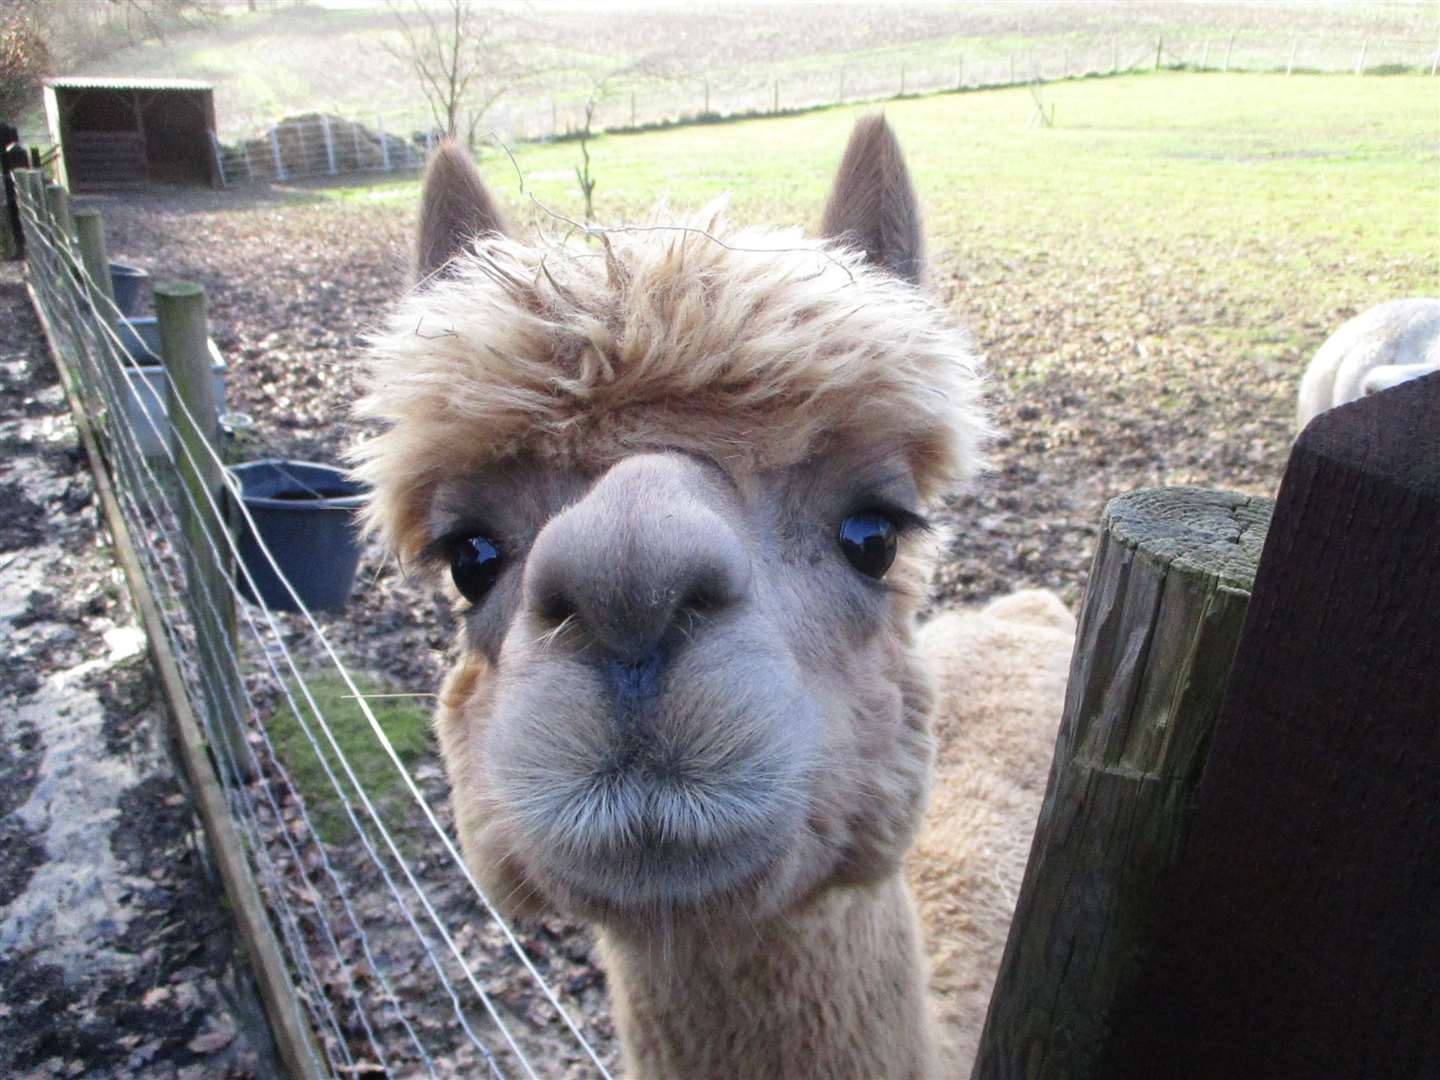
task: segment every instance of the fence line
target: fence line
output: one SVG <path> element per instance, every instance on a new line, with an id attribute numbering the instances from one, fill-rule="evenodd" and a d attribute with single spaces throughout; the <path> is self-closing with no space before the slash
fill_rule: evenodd
<path id="1" fill-rule="evenodd" d="M 1216 33 L 1169 39 L 1157 36 L 1102 37 L 1010 49 L 980 44 L 969 55 L 962 47 L 946 57 L 930 49 L 897 49 L 856 57 L 840 66 L 797 63 L 783 67 L 712 69 L 677 79 L 646 78 L 608 83 L 592 118 L 591 130 L 619 131 L 806 110 L 842 104 L 1125 74 L 1156 69 L 1218 72 L 1328 72 L 1378 75 L 1406 71 L 1434 75 L 1440 70 L 1440 42 L 1378 38 L 1342 40 L 1329 36 L 1284 35 L 1262 36 Z M 272 122 L 253 137 L 214 142 L 214 152 L 227 185 L 351 173 L 407 171 L 422 165 L 439 136 L 428 110 L 418 108 L 367 116 L 312 112 Z M 481 116 L 462 107 L 462 138 L 471 132 L 495 132 L 510 143 L 571 137 L 584 128 L 585 106 L 595 84 L 581 82 L 506 101 L 505 97 Z"/>
<path id="2" fill-rule="evenodd" d="M 222 471 L 224 491 L 177 482 L 179 476 L 225 466 L 215 443 L 174 438 L 170 429 L 205 430 L 180 392 L 167 354 L 169 421 L 129 403 L 149 390 L 117 329 L 121 313 L 96 275 L 93 243 L 82 252 L 71 234 L 67 194 L 52 185 L 48 201 L 35 171 L 25 170 L 18 185 L 33 293 L 54 348 L 74 377 L 74 389 L 103 459 L 163 630 L 212 752 L 220 783 L 295 981 L 294 1010 L 303 1010 L 320 1051 L 311 1064 L 330 1074 L 417 1068 L 434 1077 L 456 1071 L 457 1038 L 467 1043 L 489 1076 L 534 1075 L 537 1034 L 502 1007 L 484 983 L 505 970 L 525 976 L 555 1016 L 546 1024 L 567 1035 L 597 1076 L 608 1076 L 605 1065 L 474 880 L 440 821 L 319 624 L 273 559 L 232 477 Z M 312 689 L 314 677 L 286 637 L 297 630 L 350 692 L 446 857 L 439 872 L 468 886 L 468 895 L 503 939 L 509 959 L 468 955 L 457 939 L 454 916 L 447 918 L 376 798 L 363 782 Z M 266 703 L 290 710 L 365 857 L 339 866 L 340 846 L 323 842 L 306 799 L 266 727 Z M 232 514 L 257 542 L 269 569 L 290 593 L 301 618 L 290 624 L 267 606 L 232 528 Z M 360 872 L 378 874 L 390 902 L 380 915 L 357 910 L 355 877 Z M 454 1023 L 437 1033 L 420 1012 L 435 999 L 447 1003 Z M 227 611 L 247 633 L 217 648 L 206 636 L 227 621 Z M 395 989 L 402 978 L 414 982 L 428 968 L 431 997 Z M 234 575 L 202 573 L 205 561 L 223 569 L 233 563 L 249 594 Z M 387 1045 L 380 1029 L 395 1025 L 403 1036 Z M 294 808 L 302 828 L 290 829 L 285 807 Z M 153 464 L 145 449 L 158 443 L 162 450 Z M 383 949 L 372 936 L 379 931 L 389 937 Z"/>

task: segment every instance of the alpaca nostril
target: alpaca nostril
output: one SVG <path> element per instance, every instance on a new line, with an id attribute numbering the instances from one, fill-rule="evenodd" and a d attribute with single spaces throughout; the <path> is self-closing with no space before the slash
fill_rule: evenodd
<path id="1" fill-rule="evenodd" d="M 543 622 L 553 628 L 558 627 L 579 615 L 579 608 L 573 599 L 563 591 L 556 590 L 545 593 L 537 606 L 538 614 Z"/>

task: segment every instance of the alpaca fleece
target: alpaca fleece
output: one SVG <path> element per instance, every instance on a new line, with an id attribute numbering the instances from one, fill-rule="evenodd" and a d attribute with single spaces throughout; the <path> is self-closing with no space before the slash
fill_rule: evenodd
<path id="1" fill-rule="evenodd" d="M 383 422 L 385 429 L 353 450 L 358 475 L 375 490 L 367 519 L 403 558 L 412 558 L 427 544 L 426 512 L 438 479 L 523 453 L 598 470 L 636 451 L 660 446 L 703 454 L 738 472 L 801 462 L 854 429 L 903 449 L 925 499 L 949 491 L 980 468 L 987 423 L 980 405 L 981 379 L 966 336 L 947 313 L 917 290 L 874 266 L 842 242 L 806 240 L 798 232 L 731 228 L 715 213 L 686 226 L 609 234 L 602 251 L 583 253 L 545 250 L 495 235 L 446 266 L 445 274 L 410 295 L 371 348 L 359 416 Z"/>

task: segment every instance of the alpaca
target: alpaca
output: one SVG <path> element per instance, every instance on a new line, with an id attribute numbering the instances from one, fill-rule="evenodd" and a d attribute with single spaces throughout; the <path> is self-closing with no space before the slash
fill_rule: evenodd
<path id="1" fill-rule="evenodd" d="M 352 451 L 358 473 L 372 488 L 366 520 L 406 564 L 446 572 L 464 600 L 459 659 L 443 684 L 436 723 L 464 854 L 485 891 L 513 918 L 554 910 L 595 923 L 629 1073 L 637 1077 L 912 1078 L 956 1074 L 971 1053 L 1014 902 L 1053 744 L 1075 625 L 1053 595 L 1022 592 L 977 613 L 946 613 L 913 630 L 932 554 L 923 510 L 978 470 L 988 429 L 977 362 L 962 332 L 921 286 L 925 270 L 916 200 L 897 141 L 881 117 L 856 125 L 815 240 L 790 232 L 731 229 L 716 211 L 689 225 L 606 230 L 596 251 L 545 250 L 516 240 L 465 154 L 447 146 L 433 160 L 422 191 L 419 286 L 371 346 L 359 415 L 380 428 Z M 918 916 L 903 863 L 919 837 L 908 875 L 927 910 Z M 921 921 L 937 960 L 929 988 Z M 937 815 L 921 828 L 933 772 Z M 945 666 L 932 681 L 922 646 Z"/>
<path id="2" fill-rule="evenodd" d="M 1348 320 L 1323 343 L 1304 372 L 1298 393 L 1297 431 L 1302 430 L 1318 413 L 1440 369 L 1440 299 L 1410 298 L 1378 304 Z"/>

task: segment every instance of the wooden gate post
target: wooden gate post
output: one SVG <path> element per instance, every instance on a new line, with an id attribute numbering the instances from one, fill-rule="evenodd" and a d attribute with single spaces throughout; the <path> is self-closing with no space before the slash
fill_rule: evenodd
<path id="1" fill-rule="evenodd" d="M 1082 1080 L 1102 1077 L 1096 1067 L 1119 997 L 1136 978 L 1156 925 L 1166 921 L 1159 890 L 1180 854 L 1189 819 L 1192 791 L 1201 773 L 1243 622 L 1271 507 L 1269 500 L 1194 488 L 1140 490 L 1113 500 L 1106 509 L 1081 616 L 1054 762 L 977 1057 L 974 1077 L 986 1080 Z"/>
<path id="2" fill-rule="evenodd" d="M 1185 857 L 1170 886 L 1153 961 L 1124 1004 L 1103 1076 L 1117 1080 L 1263 1077 L 1272 1080 L 1324 1077 L 1440 1077 L 1440 587 L 1440 373 L 1323 413 L 1304 430 L 1291 453 L 1258 574 L 1237 660 L 1202 782 Z"/>
<path id="3" fill-rule="evenodd" d="M 227 743 L 230 758 L 241 777 L 249 773 L 236 705 L 244 696 L 236 678 L 235 608 L 231 586 L 232 563 L 227 542 L 226 504 L 221 466 L 207 447 L 219 446 L 218 411 L 214 393 L 204 291 L 198 284 L 178 282 L 155 285 L 154 298 L 160 333 L 162 361 L 167 371 L 167 408 L 175 466 L 175 508 L 184 543 L 187 595 L 197 642 L 197 657 L 210 721 Z"/>

